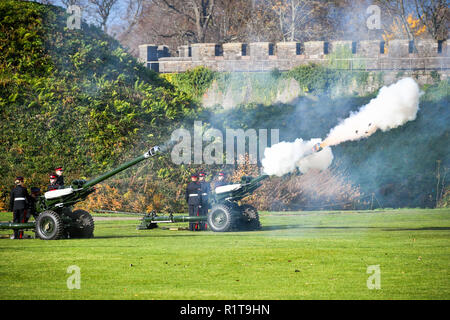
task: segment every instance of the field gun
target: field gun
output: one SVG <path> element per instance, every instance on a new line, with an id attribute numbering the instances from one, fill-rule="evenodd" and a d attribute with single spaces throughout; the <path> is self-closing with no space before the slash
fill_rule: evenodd
<path id="1" fill-rule="evenodd" d="M 257 209 L 251 205 L 247 204 L 240 205 L 239 201 L 253 193 L 258 188 L 262 185 L 261 181 L 269 177 L 268 175 L 262 175 L 255 178 L 248 176 L 242 177 L 240 182 L 217 187 L 213 191 L 209 198 L 211 208 L 206 216 L 180 216 L 171 214 L 159 216 L 154 211 L 148 214 L 144 214 L 140 225 L 136 228 L 139 230 L 152 229 L 156 227 L 158 223 L 193 222 L 206 222 L 208 227 L 215 232 L 222 232 L 248 230 L 259 230 L 261 226 Z"/>
<path id="2" fill-rule="evenodd" d="M 88 181 L 84 180 L 74 180 L 69 187 L 46 192 L 41 196 L 39 196 L 36 202 L 36 211 L 38 215 L 35 222 L 23 223 L 0 223 L 0 229 L 34 229 L 37 237 L 44 240 L 54 240 L 62 238 L 89 238 L 93 237 L 94 227 L 94 222 L 92 217 L 87 211 L 79 209 L 73 211 L 73 205 L 85 199 L 96 190 L 95 185 L 115 175 L 124 170 L 160 153 L 163 150 L 158 146 L 154 146 L 142 155 L 94 179 Z"/>

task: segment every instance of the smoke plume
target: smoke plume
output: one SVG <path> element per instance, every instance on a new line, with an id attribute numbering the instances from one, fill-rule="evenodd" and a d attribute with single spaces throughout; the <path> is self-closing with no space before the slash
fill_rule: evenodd
<path id="1" fill-rule="evenodd" d="M 345 119 L 330 131 L 327 137 L 322 143 L 320 139 L 312 139 L 304 142 L 300 137 L 293 142 L 281 142 L 265 150 L 262 163 L 265 174 L 281 176 L 297 169 L 304 173 L 311 169 L 325 170 L 330 165 L 333 159 L 333 154 L 330 147 L 346 141 L 353 141 L 368 137 L 378 130 L 386 131 L 400 126 L 415 119 L 419 108 L 420 89 L 416 82 L 411 78 L 404 78 L 398 82 L 380 89 L 378 96 Z M 319 142 L 323 150 L 312 154 L 312 147 Z"/>
<path id="2" fill-rule="evenodd" d="M 324 170 L 330 165 L 333 159 L 331 148 L 327 147 L 320 152 L 312 154 L 312 149 L 314 145 L 321 142 L 321 139 L 312 139 L 308 141 L 299 138 L 292 142 L 281 142 L 265 149 L 262 164 L 264 169 L 264 173 L 271 175 L 281 176 L 293 171 L 297 168 L 303 173 L 305 173 L 310 169 L 315 169 Z"/>
<path id="3" fill-rule="evenodd" d="M 353 113 L 338 125 L 332 129 L 323 143 L 323 146 L 333 146 L 346 141 L 353 141 L 368 137 L 380 129 L 384 131 L 399 127 L 407 122 L 415 119 L 419 108 L 419 102 L 420 92 L 419 87 L 415 81 L 411 78 L 405 78 L 389 86 L 381 88 L 376 98 L 372 99 L 368 104 L 360 108 L 357 112 Z"/>

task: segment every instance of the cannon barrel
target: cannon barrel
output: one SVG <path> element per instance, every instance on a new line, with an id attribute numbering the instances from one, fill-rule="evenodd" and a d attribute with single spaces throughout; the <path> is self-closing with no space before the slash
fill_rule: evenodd
<path id="1" fill-rule="evenodd" d="M 168 215 L 164 216 L 147 216 L 143 218 L 143 221 L 147 221 L 156 223 L 165 223 L 186 222 L 194 222 L 205 221 L 207 220 L 207 216 L 186 216 L 178 215 L 180 216 L 174 215 Z"/>
<path id="2" fill-rule="evenodd" d="M 159 216 L 154 212 L 145 215 L 141 220 L 141 224 L 137 226 L 137 230 L 144 230 L 156 228 L 158 223 L 166 223 L 187 222 L 207 222 L 207 215 L 201 216 L 183 216 L 170 214 L 168 215 Z"/>
<path id="3" fill-rule="evenodd" d="M 18 230 L 23 229 L 21 230 L 28 229 L 33 229 L 35 228 L 35 224 L 34 222 L 22 223 L 15 223 L 7 222 L 3 222 L 1 223 L 0 224 L 0 229 L 16 229 Z"/>
<path id="4" fill-rule="evenodd" d="M 85 180 L 73 180 L 71 186 L 67 188 L 54 190 L 46 192 L 43 196 L 41 196 L 37 204 L 37 210 L 39 213 L 45 210 L 55 210 L 58 208 L 68 207 L 73 205 L 78 202 L 82 201 L 89 195 L 95 191 L 94 185 L 95 185 L 128 168 L 150 157 L 154 156 L 160 152 L 159 146 L 154 146 L 144 154 L 96 178 L 86 182 Z"/>
<path id="5" fill-rule="evenodd" d="M 259 176 L 250 180 L 249 184 L 255 184 L 259 182 L 268 178 L 269 178 L 269 175 L 262 175 L 260 176 Z"/>
<path id="6" fill-rule="evenodd" d="M 101 182 L 122 171 L 146 159 L 155 155 L 160 152 L 160 150 L 159 146 L 154 146 L 144 154 L 122 165 L 117 168 L 106 173 L 98 177 L 87 182 L 83 185 L 83 188 L 89 188 Z"/>
<path id="7" fill-rule="evenodd" d="M 147 214 L 142 212 L 138 212 L 120 211 L 110 210 L 98 209 L 94 209 L 93 212 L 100 213 L 107 213 L 116 214 L 133 215 L 140 215 L 142 216 Z"/>
<path id="8" fill-rule="evenodd" d="M 270 177 L 267 175 L 262 175 L 255 178 L 247 176 L 241 178 L 241 183 L 227 185 L 215 188 L 215 198 L 218 203 L 224 200 L 238 201 L 251 194 L 258 188 L 261 186 L 261 181 Z"/>

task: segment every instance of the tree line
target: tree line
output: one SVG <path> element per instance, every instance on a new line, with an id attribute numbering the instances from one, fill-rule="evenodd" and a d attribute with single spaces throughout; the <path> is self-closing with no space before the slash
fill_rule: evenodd
<path id="1" fill-rule="evenodd" d="M 448 36 L 450 11 L 446 0 L 355 0 L 333 0 L 329 1 L 315 0 L 38 0 L 39 2 L 65 6 L 76 5 L 82 7 L 83 19 L 100 27 L 118 40 L 136 56 L 139 44 L 147 43 L 166 44 L 173 52 L 181 45 L 210 42 L 214 43 L 264 41 L 276 42 L 285 41 L 300 41 L 344 39 L 354 40 L 363 39 L 385 39 L 399 38 L 413 40 L 418 36 L 432 38 L 436 40 L 445 40 Z M 380 28 L 370 29 L 367 23 L 372 14 L 368 8 L 375 5 L 379 10 Z"/>

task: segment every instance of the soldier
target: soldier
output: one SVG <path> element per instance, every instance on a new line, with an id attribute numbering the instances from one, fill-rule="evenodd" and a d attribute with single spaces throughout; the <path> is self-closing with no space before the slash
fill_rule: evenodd
<path id="1" fill-rule="evenodd" d="M 38 215 L 36 211 L 36 203 L 41 191 L 40 188 L 34 187 L 31 188 L 31 193 L 29 207 L 27 211 L 28 211 L 26 217 L 25 222 L 28 222 L 29 219 L 32 215 L 36 221 Z"/>
<path id="2" fill-rule="evenodd" d="M 57 179 L 57 176 L 53 174 L 52 175 L 51 174 L 49 178 L 50 180 L 50 184 L 48 186 L 48 191 L 56 190 L 60 188 L 60 186 L 56 183 Z"/>
<path id="3" fill-rule="evenodd" d="M 189 210 L 189 216 L 198 216 L 201 204 L 201 186 L 198 180 L 198 176 L 194 173 L 191 177 L 191 182 L 187 185 L 185 197 L 188 204 Z M 189 225 L 189 229 L 192 231 L 198 230 L 198 223 L 190 222 Z"/>
<path id="4" fill-rule="evenodd" d="M 62 167 L 58 167 L 54 169 L 57 177 L 56 184 L 59 185 L 60 190 L 61 189 L 64 188 L 64 182 L 63 169 Z"/>
<path id="5" fill-rule="evenodd" d="M 201 202 L 200 215 L 205 216 L 208 214 L 208 210 L 210 206 L 208 199 L 211 191 L 211 188 L 209 183 L 205 181 L 206 173 L 202 171 L 199 174 L 199 182 L 201 186 Z M 200 230 L 206 230 L 207 227 L 205 222 L 200 222 L 199 224 Z"/>
<path id="6" fill-rule="evenodd" d="M 228 184 L 228 183 L 225 179 L 225 173 L 221 172 L 219 172 L 218 175 L 217 181 L 215 183 L 215 188 L 218 187 L 223 186 Z"/>
<path id="7" fill-rule="evenodd" d="M 25 223 L 26 210 L 30 197 L 27 190 L 23 185 L 24 180 L 23 177 L 17 177 L 15 180 L 15 187 L 12 189 L 10 197 L 10 209 L 13 213 L 13 223 Z M 14 229 L 14 234 L 12 239 L 23 239 L 23 231 L 21 230 Z"/>

